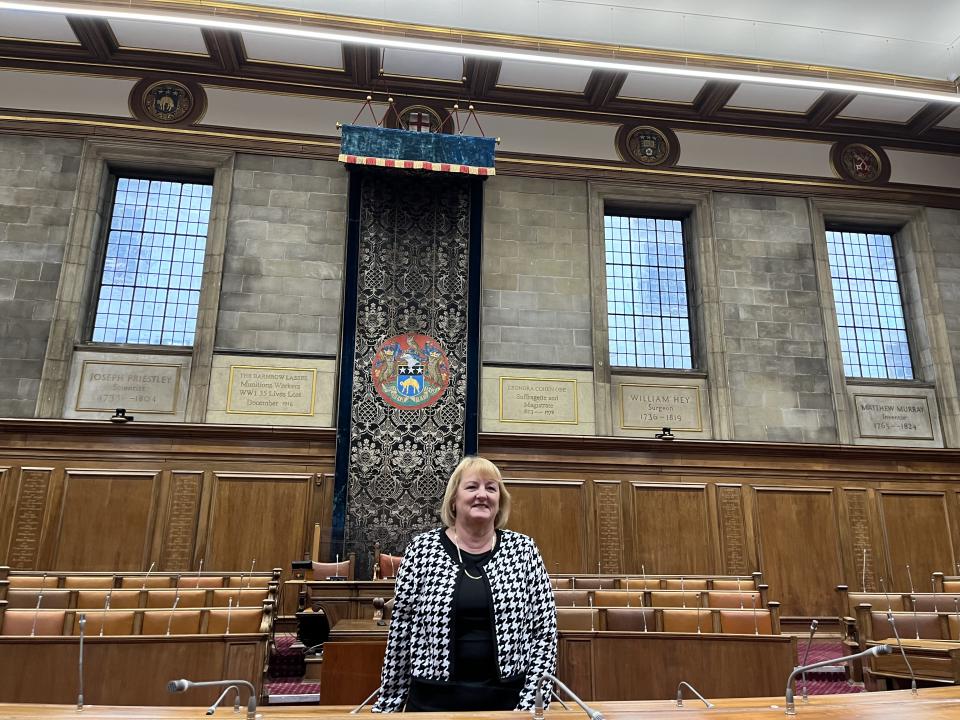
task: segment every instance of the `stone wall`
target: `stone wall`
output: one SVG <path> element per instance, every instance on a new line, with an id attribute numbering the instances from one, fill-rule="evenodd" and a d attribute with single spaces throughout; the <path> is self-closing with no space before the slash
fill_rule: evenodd
<path id="1" fill-rule="evenodd" d="M 726 352 L 735 440 L 810 442 L 837 442 L 837 430 L 830 387 L 808 209 L 805 200 L 755 195 L 715 194 L 715 220 L 724 347 Z"/>
<path id="2" fill-rule="evenodd" d="M 957 383 L 960 385 L 960 211 L 937 209 L 927 209 L 928 226 L 935 263 L 935 280 L 938 286 L 946 328 L 948 342 L 951 354 L 954 360 L 953 366 Z"/>
<path id="3" fill-rule="evenodd" d="M 218 350 L 281 352 L 329 355 L 338 354 L 347 203 L 347 173 L 337 162 L 238 154 L 228 227 L 216 345 Z"/>
<path id="4" fill-rule="evenodd" d="M 0 139 L 0 416 L 31 418 L 34 414 L 43 361 L 60 274 L 65 242 L 76 188 L 82 144 L 79 140 L 2 135 Z"/>
<path id="5" fill-rule="evenodd" d="M 588 234 L 587 190 L 585 182 L 497 176 L 485 183 L 483 275 L 482 342 L 482 361 L 486 363 L 521 363 L 535 365 L 587 366 L 592 364 Z"/>

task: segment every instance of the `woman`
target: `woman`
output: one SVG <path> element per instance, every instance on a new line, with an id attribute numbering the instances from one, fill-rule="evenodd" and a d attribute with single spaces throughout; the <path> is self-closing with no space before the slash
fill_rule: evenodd
<path id="1" fill-rule="evenodd" d="M 556 660 L 556 608 L 548 574 L 535 543 L 529 537 L 505 529 L 511 501 L 496 465 L 481 457 L 467 457 L 452 472 L 440 510 L 444 527 L 416 536 L 408 547 L 398 573 L 392 618 L 382 674 L 381 691 L 373 712 L 533 709 L 536 683 L 544 672 L 554 673 Z M 549 697 L 549 684 L 543 695 Z"/>

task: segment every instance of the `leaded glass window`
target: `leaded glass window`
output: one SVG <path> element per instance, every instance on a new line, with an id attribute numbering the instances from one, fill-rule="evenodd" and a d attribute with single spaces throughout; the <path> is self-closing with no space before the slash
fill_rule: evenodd
<path id="1" fill-rule="evenodd" d="M 191 345 L 194 338 L 212 194 L 212 185 L 130 177 L 117 177 L 92 337 L 93 342 L 164 345 Z"/>
<path id="2" fill-rule="evenodd" d="M 606 268 L 610 361 L 612 366 L 676 369 L 692 369 L 692 355 L 682 221 L 674 219 L 605 215 Z"/>
<path id="3" fill-rule="evenodd" d="M 831 273 L 845 374 L 849 377 L 895 379 L 914 379 L 891 234 L 852 232 L 833 230 L 826 233 Z"/>

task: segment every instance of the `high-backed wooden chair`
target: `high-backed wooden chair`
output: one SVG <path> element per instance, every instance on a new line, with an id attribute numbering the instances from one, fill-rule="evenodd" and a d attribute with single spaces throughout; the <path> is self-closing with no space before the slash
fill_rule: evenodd
<path id="1" fill-rule="evenodd" d="M 263 615 L 263 609 L 246 607 L 231 609 L 218 608 L 207 610 L 207 619 L 206 634 L 226 634 L 255 633 L 260 632 Z"/>
<path id="2" fill-rule="evenodd" d="M 644 593 L 632 591 L 628 592 L 624 590 L 595 590 L 593 601 L 595 607 L 639 607 L 643 606 Z"/>
<path id="3" fill-rule="evenodd" d="M 557 612 L 557 620 L 558 630 L 575 631 L 585 631 L 600 630 L 599 611 L 588 608 L 580 608 L 558 607 Z"/>
<path id="4" fill-rule="evenodd" d="M 949 639 L 954 640 L 960 640 L 960 618 L 955 614 L 950 614 L 947 618 L 947 624 L 949 636 Z"/>
<path id="5" fill-rule="evenodd" d="M 665 578 L 663 582 L 663 589 L 688 591 L 693 590 L 707 590 L 707 579 L 685 578 Z"/>
<path id="6" fill-rule="evenodd" d="M 642 576 L 638 577 L 634 576 L 620 579 L 620 587 L 624 589 L 629 589 L 629 591 L 641 591 L 645 590 L 649 591 L 662 589 L 661 579 L 657 577 Z"/>
<path id="7" fill-rule="evenodd" d="M 652 608 L 627 607 L 610 607 L 604 610 L 605 622 L 605 630 L 612 631 L 640 631 L 653 632 L 657 630 L 655 612 Z"/>
<path id="8" fill-rule="evenodd" d="M 22 609 L 8 609 L 3 614 L 2 625 L 0 625 L 0 635 L 9 636 L 54 636 L 63 635 L 66 616 L 65 610 L 43 610 L 37 611 Z"/>
<path id="9" fill-rule="evenodd" d="M 44 576 L 39 574 L 34 575 L 8 575 L 10 589 L 17 588 L 54 588 L 58 587 L 59 578 L 55 575 L 48 575 Z"/>
<path id="10" fill-rule="evenodd" d="M 170 635 L 199 634 L 200 630 L 201 612 L 195 609 L 183 610 L 148 610 L 143 612 L 143 618 L 141 630 L 141 635 L 166 635 L 169 627 Z"/>
<path id="11" fill-rule="evenodd" d="M 590 607 L 590 593 L 586 590 L 555 590 L 554 594 L 557 607 Z"/>
<path id="12" fill-rule="evenodd" d="M 886 611 L 888 608 L 894 611 L 902 611 L 907 609 L 902 595 L 898 593 L 874 593 L 846 592 L 847 604 L 847 610 L 851 617 L 856 615 L 856 608 L 863 604 L 869 604 L 876 610 L 881 610 Z"/>
<path id="13" fill-rule="evenodd" d="M 618 584 L 618 578 L 608 577 L 578 577 L 573 579 L 572 584 L 572 588 L 579 590 L 597 590 L 595 589 L 611 590 L 616 589 Z"/>
<path id="14" fill-rule="evenodd" d="M 354 559 L 352 557 L 347 560 L 339 562 L 328 563 L 324 562 L 312 562 L 312 579 L 316 581 L 328 580 L 331 577 L 343 577 L 349 580 L 354 580 Z"/>
<path id="15" fill-rule="evenodd" d="M 254 576 L 248 575 L 246 576 L 231 576 L 226 579 L 225 586 L 229 588 L 267 588 L 273 577 L 265 576 Z"/>
<path id="16" fill-rule="evenodd" d="M 697 608 L 698 604 L 702 607 L 706 607 L 706 593 L 701 593 L 697 591 L 650 591 L 650 605 L 653 607 L 660 607 Z"/>
<path id="17" fill-rule="evenodd" d="M 110 596 L 110 609 L 135 609 L 139 607 L 141 591 L 137 590 L 104 590 L 77 590 L 75 608 L 87 610 L 104 608 L 108 595 Z"/>
<path id="18" fill-rule="evenodd" d="M 101 575 L 81 576 L 64 576 L 63 587 L 71 589 L 97 589 L 110 588 L 114 587 L 115 577 L 108 575 Z"/>
<path id="19" fill-rule="evenodd" d="M 35 589 L 21 588 L 13 588 L 8 590 L 6 599 L 10 608 L 23 608 L 36 609 L 40 592 L 39 588 Z M 43 596 L 40 602 L 40 609 L 65 609 L 70 606 L 71 594 L 69 590 L 59 589 L 47 589 L 42 591 Z"/>
<path id="20" fill-rule="evenodd" d="M 86 617 L 85 636 L 99 636 L 102 626 L 104 636 L 133 635 L 136 613 L 130 610 L 112 610 L 105 612 L 93 610 L 85 613 Z M 79 623 L 79 617 L 73 623 L 73 634 L 78 636 L 80 632 Z"/>
<path id="21" fill-rule="evenodd" d="M 146 592 L 146 600 L 145 607 L 150 608 L 172 608 L 175 600 L 179 597 L 177 608 L 200 608 L 206 606 L 206 589 L 186 589 L 182 590 L 164 589 L 155 589 Z"/>
<path id="22" fill-rule="evenodd" d="M 911 609 L 915 609 L 919 612 L 956 612 L 954 596 L 950 595 L 926 593 L 920 594 L 913 594 L 909 596 L 912 605 Z"/>
<path id="23" fill-rule="evenodd" d="M 755 582 L 751 579 L 732 580 L 728 579 L 714 579 L 711 584 L 711 590 L 735 591 L 744 592 L 755 590 Z"/>
<path id="24" fill-rule="evenodd" d="M 755 613 L 751 610 L 727 609 L 721 609 L 719 613 L 720 619 L 720 629 L 721 633 L 770 635 L 774 634 L 772 621 L 770 612 L 765 609 L 758 609 Z"/>
<path id="25" fill-rule="evenodd" d="M 139 589 L 166 588 L 174 587 L 174 578 L 164 575 L 144 575 L 140 576 L 123 576 L 120 581 L 120 588 Z"/>
<path id="26" fill-rule="evenodd" d="M 894 613 L 897 632 L 901 638 L 945 639 L 940 617 L 937 613 L 905 612 Z M 887 617 L 887 613 L 874 610 L 870 610 L 868 627 L 865 632 L 869 633 L 863 640 L 882 640 L 894 637 L 894 631 Z"/>
<path id="27" fill-rule="evenodd" d="M 710 610 L 684 609 L 669 608 L 662 610 L 662 628 L 663 632 L 684 633 L 696 633 L 699 627 L 700 632 L 712 632 L 712 622 Z"/>
<path id="28" fill-rule="evenodd" d="M 704 595 L 704 605 L 713 608 L 746 609 L 761 608 L 761 598 L 759 592 L 743 592 L 739 593 L 713 590 Z"/>
<path id="29" fill-rule="evenodd" d="M 393 555 L 380 552 L 375 553 L 375 563 L 377 564 L 378 578 L 385 579 L 395 578 L 403 559 L 403 555 Z"/>
<path id="30" fill-rule="evenodd" d="M 208 601 L 210 607 L 228 607 L 232 602 L 232 607 L 260 607 L 268 596 L 268 590 L 264 588 L 254 588 L 250 589 L 238 588 L 225 589 L 225 588 L 212 590 Z"/>

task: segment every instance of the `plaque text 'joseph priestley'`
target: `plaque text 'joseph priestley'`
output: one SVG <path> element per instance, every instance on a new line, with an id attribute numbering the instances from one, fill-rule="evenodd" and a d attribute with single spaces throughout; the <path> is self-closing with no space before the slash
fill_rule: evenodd
<path id="1" fill-rule="evenodd" d="M 855 395 L 855 404 L 861 437 L 914 439 L 919 440 L 930 440 L 934 437 L 927 397 Z"/>
<path id="2" fill-rule="evenodd" d="M 180 371 L 180 365 L 85 361 L 82 368 L 80 388 L 77 401 L 77 411 L 110 411 L 120 407 L 132 412 L 166 414 L 176 413 Z"/>
<path id="3" fill-rule="evenodd" d="M 577 380 L 500 377 L 500 421 L 505 422 L 523 422 L 557 424 L 578 424 Z"/>
<path id="4" fill-rule="evenodd" d="M 695 386 L 670 386 L 627 384 L 620 385 L 621 395 L 621 427 L 625 429 L 659 429 L 665 426 L 675 430 L 702 431 L 699 395 L 699 388 Z"/>
<path id="5" fill-rule="evenodd" d="M 316 378 L 316 369 L 273 368 L 269 367 L 231 366 L 230 371 L 228 399 L 226 411 L 232 413 L 291 415 L 313 415 Z"/>

